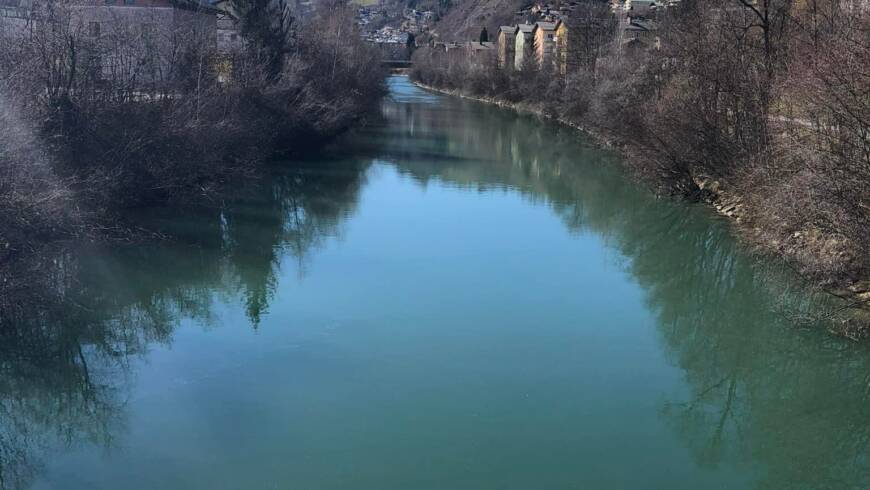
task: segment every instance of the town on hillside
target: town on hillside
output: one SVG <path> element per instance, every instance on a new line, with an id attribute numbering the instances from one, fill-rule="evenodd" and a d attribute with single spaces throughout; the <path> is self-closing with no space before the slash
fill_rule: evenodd
<path id="1" fill-rule="evenodd" d="M 443 6 L 441 1 L 431 0 L 408 1 L 404 0 L 358 0 L 354 2 L 356 6 L 356 23 L 363 40 L 377 47 L 380 51 L 383 61 L 390 62 L 407 63 L 417 44 L 419 39 L 428 37 L 432 28 L 439 19 Z"/>
<path id="2" fill-rule="evenodd" d="M 569 42 L 574 31 L 577 36 L 614 36 L 620 49 L 631 52 L 660 48 L 661 42 L 657 32 L 657 25 L 669 9 L 679 4 L 680 0 L 614 0 L 608 4 L 602 4 L 600 15 L 590 15 L 587 11 L 578 16 L 581 5 L 588 7 L 588 2 L 570 1 L 560 2 L 534 2 L 514 12 L 515 24 L 500 26 L 497 33 L 490 33 L 484 26 L 478 39 L 463 41 L 444 41 L 430 40 L 430 46 L 437 52 L 446 53 L 481 62 L 489 57 L 496 56 L 500 67 L 519 70 L 528 64 L 537 69 L 552 68 L 561 73 L 566 73 L 572 63 L 583 57 L 583 53 L 571 52 L 582 49 L 577 42 Z"/>
<path id="3" fill-rule="evenodd" d="M 402 5 L 397 6 L 382 4 L 375 4 L 367 6 L 360 5 L 357 10 L 358 15 L 357 22 L 363 37 L 367 42 L 389 44 L 407 44 L 421 34 L 427 33 L 436 20 L 436 12 L 432 10 L 427 10 L 412 8 Z"/>

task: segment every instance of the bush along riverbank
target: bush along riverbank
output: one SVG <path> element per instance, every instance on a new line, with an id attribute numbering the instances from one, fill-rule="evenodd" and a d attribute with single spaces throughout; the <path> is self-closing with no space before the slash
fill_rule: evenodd
<path id="1" fill-rule="evenodd" d="M 25 17 L 0 21 L 0 128 L 4 135 L 0 153 L 0 264 L 31 253 L 52 242 L 73 238 L 129 237 L 142 231 L 120 218 L 130 209 L 215 198 L 226 184 L 257 174 L 259 164 L 276 152 L 295 153 L 322 144 L 374 112 L 387 89 L 378 53 L 359 39 L 351 9 L 338 3 L 325 9 L 316 19 L 302 24 L 289 16 L 282 1 L 230 1 L 228 10 L 236 20 L 227 38 L 221 42 L 220 24 L 223 14 L 194 7 L 126 9 L 122 7 L 84 6 L 72 1 L 36 2 Z"/>
<path id="2" fill-rule="evenodd" d="M 813 288 L 845 298 L 846 307 L 831 314 L 840 332 L 851 337 L 866 337 L 870 331 L 870 130 L 870 71 L 870 44 L 864 34 L 870 26 L 868 12 L 831 0 L 798 3 L 785 0 L 758 2 L 694 0 L 659 13 L 656 43 L 624 42 L 620 21 L 609 9 L 595 2 L 583 3 L 562 20 L 568 27 L 567 50 L 550 61 L 537 55 L 534 44 L 519 67 L 499 59 L 495 49 L 468 56 L 434 47 L 417 50 L 411 78 L 423 86 L 537 113 L 587 131 L 625 152 L 628 170 L 660 192 L 712 203 L 720 213 L 734 218 L 743 237 L 757 252 L 779 256 Z"/>

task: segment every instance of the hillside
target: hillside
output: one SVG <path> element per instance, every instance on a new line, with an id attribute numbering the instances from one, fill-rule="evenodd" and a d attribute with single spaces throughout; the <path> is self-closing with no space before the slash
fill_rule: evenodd
<path id="1" fill-rule="evenodd" d="M 453 4 L 433 30 L 434 34 L 441 40 L 467 40 L 477 38 L 483 26 L 487 27 L 490 36 L 495 36 L 500 25 L 507 25 L 515 23 L 514 14 L 523 6 L 532 2 L 528 0 L 455 0 Z"/>

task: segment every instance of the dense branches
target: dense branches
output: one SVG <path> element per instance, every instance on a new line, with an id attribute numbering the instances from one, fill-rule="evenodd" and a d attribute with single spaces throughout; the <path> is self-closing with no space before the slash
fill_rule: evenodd
<path id="1" fill-rule="evenodd" d="M 253 173 L 256 163 L 276 149 L 300 151 L 344 130 L 376 105 L 385 88 L 376 53 L 360 40 L 348 9 L 338 6 L 313 23 L 297 26 L 283 2 L 246 2 L 238 24 L 241 38 L 227 47 L 218 45 L 214 12 L 183 9 L 136 9 L 80 6 L 76 1 L 36 2 L 28 18 L 0 19 L 0 127 L 7 136 L 0 146 L 0 259 L 44 241 L 40 236 L 78 235 L 80 217 L 101 219 L 100 227 L 114 226 L 109 218 L 125 208 L 192 199 L 211 194 L 225 182 Z"/>

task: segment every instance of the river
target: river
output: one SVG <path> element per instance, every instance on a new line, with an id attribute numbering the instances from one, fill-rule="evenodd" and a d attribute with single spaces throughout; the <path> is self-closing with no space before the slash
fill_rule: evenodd
<path id="1" fill-rule="evenodd" d="M 86 246 L 54 257 L 42 304 L 0 316 L 0 487 L 12 489 L 245 489 L 870 488 L 870 349 L 816 329 L 798 327 L 790 315 L 813 313 L 820 301 L 801 292 L 783 275 L 756 264 L 737 244 L 727 223 L 702 206 L 659 199 L 624 177 L 615 154 L 597 148 L 572 130 L 498 108 L 424 92 L 396 76 L 380 123 L 359 131 L 319 157 L 276 166 L 267 177 L 240 186 L 227 200 L 190 211 L 154 210 L 141 219 L 168 239 L 125 246 Z"/>

